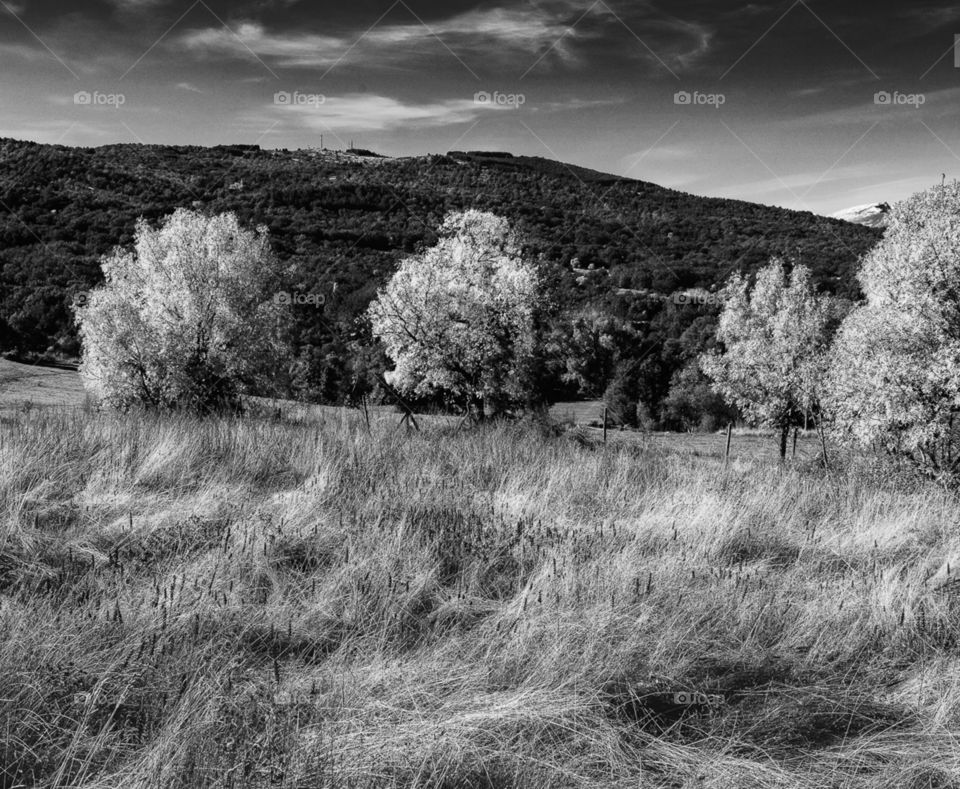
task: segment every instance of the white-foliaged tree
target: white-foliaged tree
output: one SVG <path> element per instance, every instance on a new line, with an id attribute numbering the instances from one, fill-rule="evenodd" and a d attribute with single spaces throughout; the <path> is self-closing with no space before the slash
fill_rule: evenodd
<path id="1" fill-rule="evenodd" d="M 522 258 L 518 242 L 506 220 L 490 213 L 472 210 L 448 215 L 441 226 L 437 245 L 403 260 L 388 284 L 378 294 L 368 310 L 374 334 L 381 340 L 395 367 L 386 377 L 389 383 L 405 394 L 416 396 L 446 394 L 481 418 L 487 412 L 501 411 L 524 400 L 529 392 L 529 366 L 535 350 L 535 314 L 539 279 L 534 265 Z"/>
<path id="2" fill-rule="evenodd" d="M 859 280 L 867 301 L 846 317 L 834 345 L 827 401 L 840 439 L 909 456 L 936 472 L 954 472 L 960 460 L 958 437 L 960 410 L 960 184 L 953 182 L 915 195 L 892 208 L 884 238 L 862 263 Z"/>
<path id="3" fill-rule="evenodd" d="M 75 306 L 83 349 L 80 370 L 85 385 L 104 406 L 120 409 L 131 407 L 209 409 L 237 405 L 240 393 L 268 389 L 273 375 L 280 369 L 286 353 L 281 337 L 284 324 L 284 308 L 273 295 L 277 268 L 264 227 L 254 233 L 240 227 L 233 213 L 210 217 L 180 208 L 155 229 L 143 220 L 138 221 L 133 249 L 117 249 L 101 261 L 106 282 Z"/>
<path id="4" fill-rule="evenodd" d="M 796 264 L 788 277 L 782 260 L 775 259 L 758 273 L 752 290 L 744 277 L 737 273 L 722 292 L 725 304 L 719 320 L 717 338 L 723 345 L 723 351 L 700 357 L 701 368 L 712 380 L 714 389 L 730 403 L 736 405 L 751 424 L 777 429 L 780 434 L 780 456 L 785 456 L 790 427 L 817 413 L 826 361 L 831 305 L 829 299 L 816 293 L 809 269 Z"/>

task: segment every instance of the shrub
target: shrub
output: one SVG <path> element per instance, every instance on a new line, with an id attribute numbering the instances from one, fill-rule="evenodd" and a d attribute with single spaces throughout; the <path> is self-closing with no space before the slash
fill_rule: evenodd
<path id="1" fill-rule="evenodd" d="M 661 406 L 661 421 L 668 429 L 675 430 L 711 432 L 737 419 L 737 410 L 729 405 L 710 385 L 710 381 L 700 369 L 698 363 L 694 361 L 678 371 L 672 376 L 670 389 Z"/>

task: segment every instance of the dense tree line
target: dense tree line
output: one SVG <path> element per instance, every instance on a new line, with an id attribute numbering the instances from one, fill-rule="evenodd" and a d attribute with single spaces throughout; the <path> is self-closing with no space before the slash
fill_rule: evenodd
<path id="1" fill-rule="evenodd" d="M 283 292 L 314 297 L 291 305 L 294 361 L 290 385 L 294 395 L 327 402 L 346 402 L 364 393 L 374 395 L 386 361 L 362 316 L 403 258 L 437 243 L 437 232 L 449 212 L 478 208 L 506 218 L 524 244 L 523 255 L 538 265 L 543 285 L 542 333 L 545 352 L 538 374 L 539 394 L 546 399 L 616 394 L 622 421 L 686 428 L 718 409 L 694 363 L 714 342 L 719 302 L 712 296 L 735 271 L 750 276 L 776 255 L 807 267 L 817 289 L 849 300 L 859 295 L 855 272 L 859 258 L 878 242 L 880 232 L 817 216 L 735 201 L 705 198 L 542 159 L 476 152 L 397 159 L 380 158 L 367 152 L 269 151 L 242 145 L 213 147 L 119 145 L 85 149 L 1 140 L 0 155 L 0 350 L 78 358 L 80 346 L 71 308 L 76 296 L 103 282 L 99 260 L 119 245 L 131 246 L 139 217 L 155 224 L 184 205 L 210 215 L 233 211 L 243 227 L 265 226 L 284 273 Z"/>

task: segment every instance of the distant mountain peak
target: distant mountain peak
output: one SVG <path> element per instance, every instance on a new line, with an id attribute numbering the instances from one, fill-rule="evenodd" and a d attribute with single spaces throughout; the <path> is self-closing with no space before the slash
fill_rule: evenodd
<path id="1" fill-rule="evenodd" d="M 880 228 L 885 227 L 891 207 L 887 201 L 878 203 L 872 203 L 855 206 L 832 214 L 832 217 L 853 223 L 871 227 Z"/>

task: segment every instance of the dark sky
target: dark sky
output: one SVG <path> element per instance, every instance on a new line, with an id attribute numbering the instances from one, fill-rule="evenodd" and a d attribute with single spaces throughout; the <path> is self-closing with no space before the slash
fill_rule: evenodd
<path id="1" fill-rule="evenodd" d="M 953 43 L 960 30 L 960 5 L 925 2 L 792 1 L 771 3 L 694 0 L 654 3 L 619 0 L 504 0 L 496 2 L 397 0 L 239 0 L 0 0 L 0 136 L 76 145 L 128 142 L 211 144 L 242 142 L 287 148 L 352 144 L 395 156 L 484 148 L 540 155 L 702 194 L 732 197 L 825 213 L 869 202 L 895 200 L 960 173 L 960 75 Z"/>

